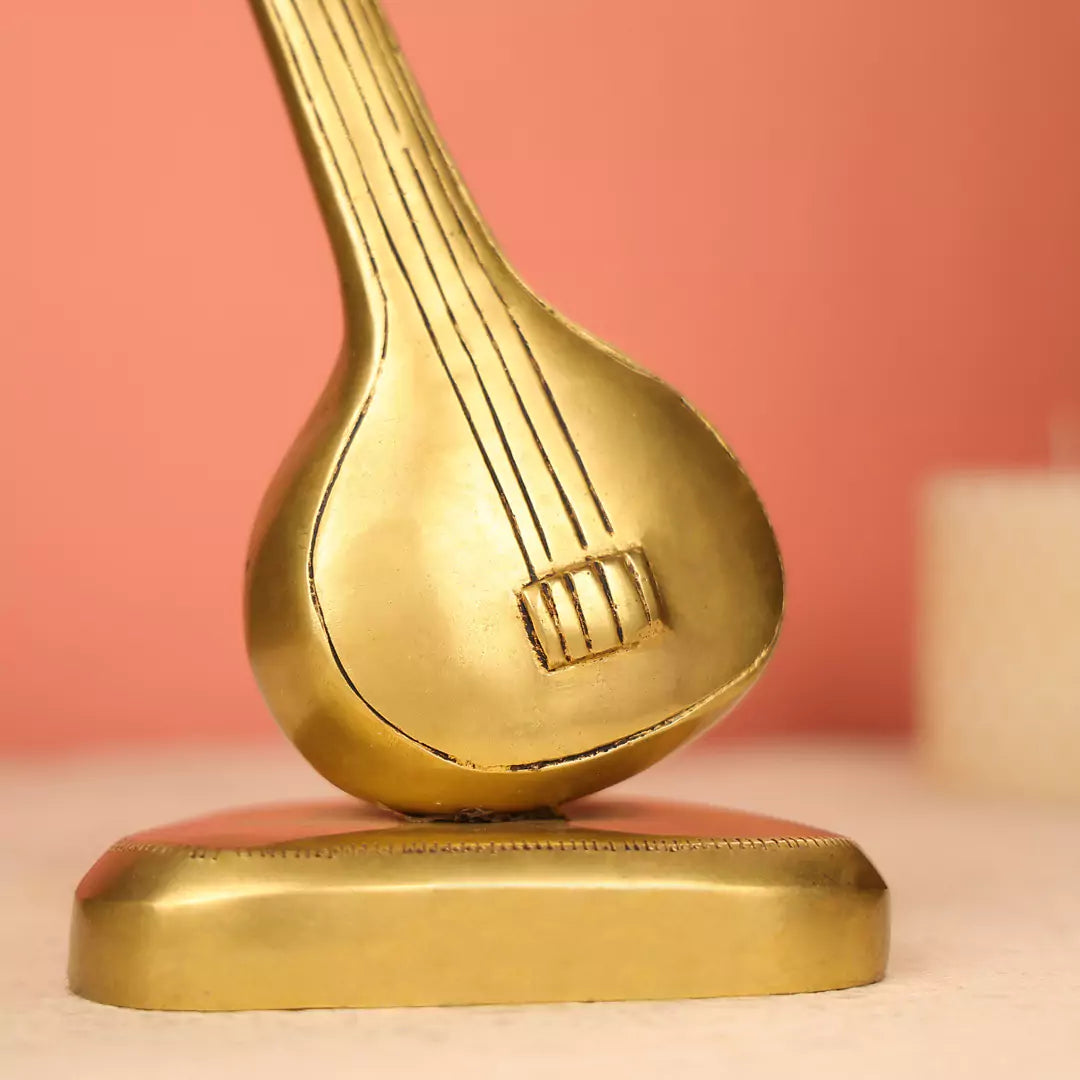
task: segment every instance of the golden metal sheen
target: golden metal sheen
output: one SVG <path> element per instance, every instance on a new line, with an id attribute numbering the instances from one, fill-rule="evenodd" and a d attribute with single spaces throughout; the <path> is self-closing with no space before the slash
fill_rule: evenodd
<path id="1" fill-rule="evenodd" d="M 782 572 L 773 533 L 750 482 L 718 435 L 677 393 L 544 305 L 518 278 L 494 244 L 440 142 L 379 9 L 372 0 L 253 0 L 337 252 L 347 323 L 345 343 L 331 381 L 265 497 L 251 544 L 246 603 L 249 650 L 259 685 L 279 723 L 318 771 L 346 792 L 406 811 L 521 810 L 555 804 L 611 784 L 653 763 L 727 710 L 758 677 L 775 641 L 782 610 Z"/>
<path id="2" fill-rule="evenodd" d="M 879 875 L 855 845 L 843 838 L 775 819 L 671 804 L 627 803 L 603 796 L 569 806 L 566 820 L 496 824 L 406 824 L 375 808 L 343 802 L 245 809 L 137 835 L 115 844 L 91 870 L 77 891 L 69 976 L 74 991 L 98 1002 L 152 1009 L 216 1010 L 489 1003 L 722 996 L 834 989 L 874 981 L 883 974 L 888 942 L 887 895 Z"/>
<path id="3" fill-rule="evenodd" d="M 850 840 L 788 822 L 725 811 L 585 796 L 647 767 L 728 710 L 759 676 L 778 634 L 783 578 L 774 536 L 753 487 L 721 439 L 679 395 L 541 303 L 508 266 L 459 181 L 374 0 L 253 0 L 323 208 L 340 268 L 347 328 L 340 359 L 319 403 L 267 493 L 251 540 L 245 621 L 252 665 L 272 712 L 308 760 L 340 789 L 398 812 L 353 801 L 240 810 L 140 834 L 113 845 L 77 888 L 68 974 L 74 992 L 98 1001 L 141 1008 L 211 1010 L 690 997 L 823 990 L 872 982 L 883 975 L 889 927 L 885 884 Z"/>

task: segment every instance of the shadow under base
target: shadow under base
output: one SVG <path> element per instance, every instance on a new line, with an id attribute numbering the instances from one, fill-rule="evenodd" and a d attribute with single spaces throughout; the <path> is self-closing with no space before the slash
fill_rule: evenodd
<path id="1" fill-rule="evenodd" d="M 595 796 L 563 807 L 564 818 L 479 824 L 412 822 L 350 800 L 239 809 L 137 834 L 114 844 L 77 888 L 68 974 L 73 992 L 98 1002 L 145 1009 L 204 1011 L 688 998 L 820 991 L 869 983 L 882 978 L 888 951 L 888 904 L 885 884 L 858 846 L 843 837 L 769 817 L 683 804 Z"/>

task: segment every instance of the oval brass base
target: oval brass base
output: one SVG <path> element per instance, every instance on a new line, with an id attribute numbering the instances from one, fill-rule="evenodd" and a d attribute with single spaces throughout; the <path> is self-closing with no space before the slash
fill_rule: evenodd
<path id="1" fill-rule="evenodd" d="M 71 990 L 98 1002 L 146 1009 L 223 1010 L 685 998 L 817 991 L 870 983 L 882 977 L 888 949 L 888 909 L 885 883 L 857 846 L 845 838 L 777 819 L 673 803 L 630 801 L 600 796 L 563 807 L 567 818 L 483 824 L 406 822 L 366 805 L 345 801 L 241 809 L 143 833 L 116 843 L 89 872 L 77 890 L 70 955 Z"/>

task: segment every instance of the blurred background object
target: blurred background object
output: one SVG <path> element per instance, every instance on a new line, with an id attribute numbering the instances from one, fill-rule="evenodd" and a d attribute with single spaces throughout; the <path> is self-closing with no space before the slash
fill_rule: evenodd
<path id="1" fill-rule="evenodd" d="M 989 792 L 1080 800 L 1080 469 L 951 473 L 934 478 L 925 498 L 919 634 L 920 737 L 925 758 L 937 776 L 961 787 Z"/>
<path id="2" fill-rule="evenodd" d="M 927 474 L 946 466 L 1042 464 L 1050 416 L 1080 403 L 1080 21 L 1072 0 L 1022 4 L 1007 0 L 776 0 L 682 0 L 670 5 L 611 0 L 385 0 L 435 116 L 494 231 L 538 293 L 680 388 L 717 426 L 744 461 L 774 518 L 789 572 L 789 616 L 773 668 L 726 730 L 899 733 L 911 724 L 915 498 Z M 0 50 L 8 166 L 0 177 L 4 211 L 0 471 L 9 502 L 0 541 L 3 652 L 0 751 L 61 748 L 128 739 L 265 736 L 274 731 L 249 674 L 240 631 L 240 577 L 255 501 L 326 379 L 342 323 L 331 257 L 253 21 L 241 0 L 156 4 L 135 0 L 12 4 Z M 693 174 L 673 216 L 655 213 L 674 176 Z"/>

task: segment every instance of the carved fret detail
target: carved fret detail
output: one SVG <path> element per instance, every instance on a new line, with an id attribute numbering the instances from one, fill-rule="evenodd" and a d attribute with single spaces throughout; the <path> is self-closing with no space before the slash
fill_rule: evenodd
<path id="1" fill-rule="evenodd" d="M 642 549 L 634 549 L 590 559 L 527 584 L 518 594 L 525 625 L 539 660 L 547 670 L 552 671 L 635 644 L 651 631 L 662 625 L 660 600 L 653 576 Z"/>

